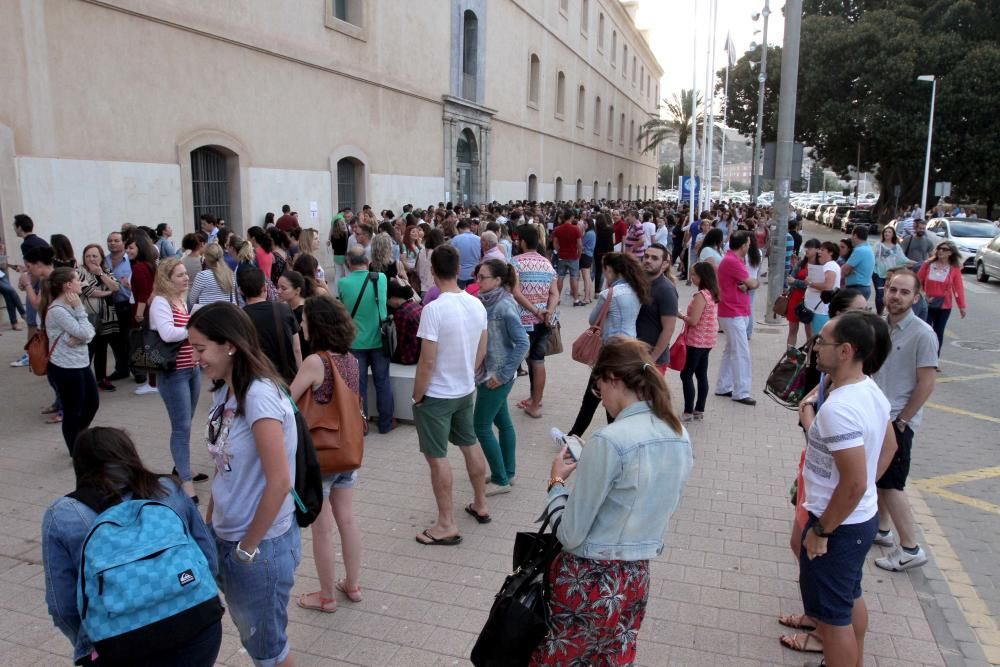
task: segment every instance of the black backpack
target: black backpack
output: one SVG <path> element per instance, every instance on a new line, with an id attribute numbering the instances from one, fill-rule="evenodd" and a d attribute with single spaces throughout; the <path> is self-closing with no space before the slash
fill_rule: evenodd
<path id="1" fill-rule="evenodd" d="M 296 468 L 292 494 L 296 505 L 296 519 L 299 526 L 305 528 L 315 521 L 323 507 L 324 499 L 321 471 L 309 431 L 309 427 L 294 401 L 291 401 L 293 407 L 297 433 Z"/>

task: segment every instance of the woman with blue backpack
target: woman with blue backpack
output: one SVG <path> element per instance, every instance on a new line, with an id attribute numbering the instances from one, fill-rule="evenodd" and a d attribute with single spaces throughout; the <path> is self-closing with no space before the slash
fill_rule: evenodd
<path id="1" fill-rule="evenodd" d="M 115 665 L 119 664 L 212 666 L 217 658 L 222 638 L 221 621 L 223 612 L 214 578 L 218 572 L 216 549 L 208 529 L 176 477 L 157 474 L 145 468 L 130 437 L 120 429 L 97 427 L 82 431 L 74 442 L 73 464 L 76 477 L 76 491 L 51 503 L 42 522 L 42 545 L 48 611 L 58 629 L 73 643 L 75 665 Z"/>
<path id="2" fill-rule="evenodd" d="M 282 379 L 266 356 L 261 355 L 256 329 L 246 312 L 229 303 L 215 302 L 195 312 L 188 321 L 189 338 L 197 365 L 214 384 L 214 398 L 206 431 L 208 451 L 217 465 L 206 520 L 214 531 L 219 563 L 218 582 L 245 649 L 258 667 L 293 664 L 287 633 L 287 607 L 296 569 L 301 557 L 301 543 L 292 494 L 298 438 L 294 409 Z"/>

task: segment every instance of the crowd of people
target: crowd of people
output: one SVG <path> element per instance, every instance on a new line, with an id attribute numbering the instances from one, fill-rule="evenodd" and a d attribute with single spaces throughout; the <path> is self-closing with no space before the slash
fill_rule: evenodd
<path id="1" fill-rule="evenodd" d="M 721 203 L 693 217 L 682 203 L 596 201 L 405 207 L 402 212 L 345 209 L 334 217 L 326 244 L 316 229 L 302 228 L 289 205 L 240 236 L 209 214 L 175 246 L 169 224 L 154 229 L 125 225 L 77 256 L 65 235 L 41 239 L 27 214 L 15 217 L 24 262 L 10 315 L 15 329 L 22 310 L 29 337 L 41 328 L 50 342 L 47 373 L 54 400 L 42 412 L 59 423 L 81 487 L 97 488 L 103 508 L 134 498 L 157 498 L 177 510 L 202 549 L 247 651 L 258 665 L 291 664 L 286 607 L 301 554 L 292 487 L 296 474 L 296 404 L 304 398 L 333 407 L 336 391 L 348 391 L 380 435 L 396 429 L 400 403 L 410 402 L 420 451 L 428 464 L 437 517 L 414 538 L 426 546 L 457 546 L 464 537 L 454 511 L 449 442 L 461 451 L 473 493 L 462 511 L 480 525 L 491 521 L 489 497 L 511 492 L 517 476 L 517 433 L 509 410 L 543 418 L 547 358 L 563 351 L 560 306 L 590 308 L 589 323 L 599 330 L 599 347 L 569 436 L 581 443 L 601 405 L 609 423 L 592 434 L 578 459 L 564 446 L 552 462 L 548 499 L 565 501 L 557 534 L 563 549 L 552 565 L 549 632 L 532 659 L 537 665 L 633 660 L 648 593 L 648 560 L 657 556 L 693 461 L 685 423 L 706 420 L 709 357 L 721 334 L 726 337 L 713 394 L 743 406 L 755 406 L 750 348 L 754 326 L 754 295 L 762 281 L 772 226 L 771 209 Z M 941 338 L 953 303 L 966 312 L 955 248 L 927 248 L 920 221 L 902 242 L 889 229 L 873 244 L 862 226 L 841 244 L 803 238 L 794 219 L 784 242 L 784 281 L 787 285 L 788 345 L 798 345 L 800 325 L 815 357 L 812 387 L 798 409 L 804 440 L 791 545 L 799 564 L 804 614 L 782 617 L 781 623 L 805 631 L 779 638 L 790 649 L 824 652 L 829 665 L 861 664 L 867 618 L 860 586 L 862 566 L 872 543 L 895 547 L 877 566 L 900 571 L 926 563 L 904 492 L 913 438 L 935 379 Z M 300 596 L 297 605 L 318 612 L 335 612 L 339 596 L 361 601 L 361 531 L 351 506 L 359 469 L 323 475 L 324 507 L 311 528 L 320 590 Z M 75 606 L 79 548 L 98 512 L 67 496 L 48 509 L 43 539 L 49 612 L 74 645 L 76 660 L 100 662 Z M 106 393 L 133 376 L 137 395 L 159 394 L 169 420 L 172 475 L 154 475 L 144 467 L 126 433 L 90 426 Z M 130 366 L 136 333 L 151 330 L 176 354 L 168 370 L 149 372 Z M 189 446 L 204 377 L 213 388 L 204 440 L 215 470 L 193 471 Z M 188 639 L 200 647 L 194 664 L 212 664 L 219 641 L 216 618 Z M 676 410 L 665 380 L 679 338 L 687 349 L 679 367 L 684 406 Z M 414 366 L 412 396 L 393 395 L 393 364 Z M 332 530 L 340 534 L 345 576 L 335 577 Z M 203 525 L 195 485 L 212 477 Z M 509 401 L 517 376 L 528 375 L 528 396 Z M 695 288 L 685 309 L 680 310 L 680 281 Z M 925 303 L 927 322 L 913 313 Z"/>

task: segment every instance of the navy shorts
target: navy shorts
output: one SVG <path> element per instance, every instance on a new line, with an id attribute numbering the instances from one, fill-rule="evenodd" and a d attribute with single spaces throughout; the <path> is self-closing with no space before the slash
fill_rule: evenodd
<path id="1" fill-rule="evenodd" d="M 891 424 L 888 428 L 894 428 L 897 444 L 897 450 L 890 464 L 882 476 L 876 481 L 876 485 L 879 489 L 904 490 L 910 468 L 912 444 L 914 433 L 909 426 L 905 426 L 902 432 L 895 428 L 895 424 Z"/>
<path id="2" fill-rule="evenodd" d="M 839 526 L 827 540 L 827 554 L 809 560 L 804 547 L 800 549 L 799 562 L 800 566 L 799 585 L 805 614 L 831 626 L 851 626 L 852 613 L 855 600 L 862 596 L 862 571 L 866 556 L 873 543 L 878 527 L 878 514 L 862 523 Z M 802 534 L 803 540 L 817 519 L 811 513 Z"/>
<path id="3" fill-rule="evenodd" d="M 527 361 L 534 363 L 544 363 L 547 347 L 547 343 L 550 332 L 550 327 L 540 323 L 533 326 L 533 330 L 528 332 L 529 342 L 529 351 L 527 355 Z"/>

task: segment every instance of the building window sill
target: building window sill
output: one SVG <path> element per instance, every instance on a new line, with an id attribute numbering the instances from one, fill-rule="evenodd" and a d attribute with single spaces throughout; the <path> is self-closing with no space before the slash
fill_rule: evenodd
<path id="1" fill-rule="evenodd" d="M 560 121 L 564 121 L 564 114 L 562 113 L 557 112 L 555 113 L 554 114 L 554 118 Z"/>
<path id="2" fill-rule="evenodd" d="M 368 36 L 367 31 L 364 27 L 336 18 L 328 13 L 325 18 L 325 27 L 332 30 L 336 31 L 363 42 L 367 42 Z"/>
<path id="3" fill-rule="evenodd" d="M 537 102 L 529 99 L 526 105 L 530 108 L 536 110 L 540 109 L 539 108 Z"/>

